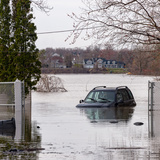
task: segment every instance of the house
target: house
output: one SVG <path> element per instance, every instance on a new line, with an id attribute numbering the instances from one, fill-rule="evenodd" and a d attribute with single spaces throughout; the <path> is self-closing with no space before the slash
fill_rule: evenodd
<path id="1" fill-rule="evenodd" d="M 105 59 L 99 58 L 98 59 L 94 59 L 94 68 L 103 68 L 103 67 L 105 64 Z"/>
<path id="2" fill-rule="evenodd" d="M 64 64 L 64 60 L 63 57 L 62 57 L 58 54 L 56 53 L 52 55 L 51 60 L 51 67 L 54 68 L 66 68 Z"/>
<path id="3" fill-rule="evenodd" d="M 107 60 L 104 58 L 93 58 L 91 59 L 84 59 L 83 62 L 83 67 L 86 68 L 125 68 L 125 63 L 119 61 L 113 60 Z"/>
<path id="4" fill-rule="evenodd" d="M 94 63 L 93 59 L 84 59 L 83 62 L 83 68 L 94 68 Z"/>
<path id="5" fill-rule="evenodd" d="M 114 60 L 106 60 L 105 68 L 125 68 L 125 63 L 123 62 L 118 61 Z"/>
<path id="6" fill-rule="evenodd" d="M 126 66 L 127 65 L 123 62 L 117 61 L 117 68 L 125 68 Z"/>

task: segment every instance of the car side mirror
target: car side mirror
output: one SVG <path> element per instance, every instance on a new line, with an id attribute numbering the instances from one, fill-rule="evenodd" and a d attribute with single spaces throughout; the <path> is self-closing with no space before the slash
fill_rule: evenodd
<path id="1" fill-rule="evenodd" d="M 84 101 L 84 100 L 80 100 L 79 103 L 85 102 Z"/>

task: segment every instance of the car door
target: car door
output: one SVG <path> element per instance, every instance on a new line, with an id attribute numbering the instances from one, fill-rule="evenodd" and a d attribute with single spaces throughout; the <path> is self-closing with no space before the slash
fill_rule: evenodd
<path id="1" fill-rule="evenodd" d="M 117 104 L 120 106 L 131 106 L 133 102 L 133 99 L 129 93 L 127 89 L 119 89 L 117 92 L 117 99 L 119 103 Z"/>

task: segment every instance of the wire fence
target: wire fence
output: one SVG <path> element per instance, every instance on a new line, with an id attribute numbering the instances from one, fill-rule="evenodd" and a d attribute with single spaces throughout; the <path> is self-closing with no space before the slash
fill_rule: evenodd
<path id="1" fill-rule="evenodd" d="M 150 82 L 149 80 L 148 87 L 149 93 L 148 91 L 149 95 L 148 93 L 148 105 L 149 103 L 148 107 L 149 105 L 149 110 L 160 110 L 160 83 L 159 81 L 155 82 Z"/>
<path id="2" fill-rule="evenodd" d="M 149 80 L 148 85 L 148 122 L 149 136 L 151 137 L 155 137 L 160 136 L 160 131 L 159 127 L 156 126 L 159 126 L 160 116 L 160 82 L 158 81 L 154 82 L 150 82 Z"/>

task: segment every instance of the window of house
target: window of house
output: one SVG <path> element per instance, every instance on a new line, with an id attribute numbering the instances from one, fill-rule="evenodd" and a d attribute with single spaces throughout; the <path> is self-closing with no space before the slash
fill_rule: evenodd
<path id="1" fill-rule="evenodd" d="M 87 64 L 92 64 L 92 61 L 88 60 L 90 61 L 87 61 Z"/>
<path id="2" fill-rule="evenodd" d="M 102 63 L 102 60 L 100 59 L 99 58 L 98 63 Z"/>
<path id="3" fill-rule="evenodd" d="M 115 65 L 115 61 L 114 61 L 111 63 Z"/>

